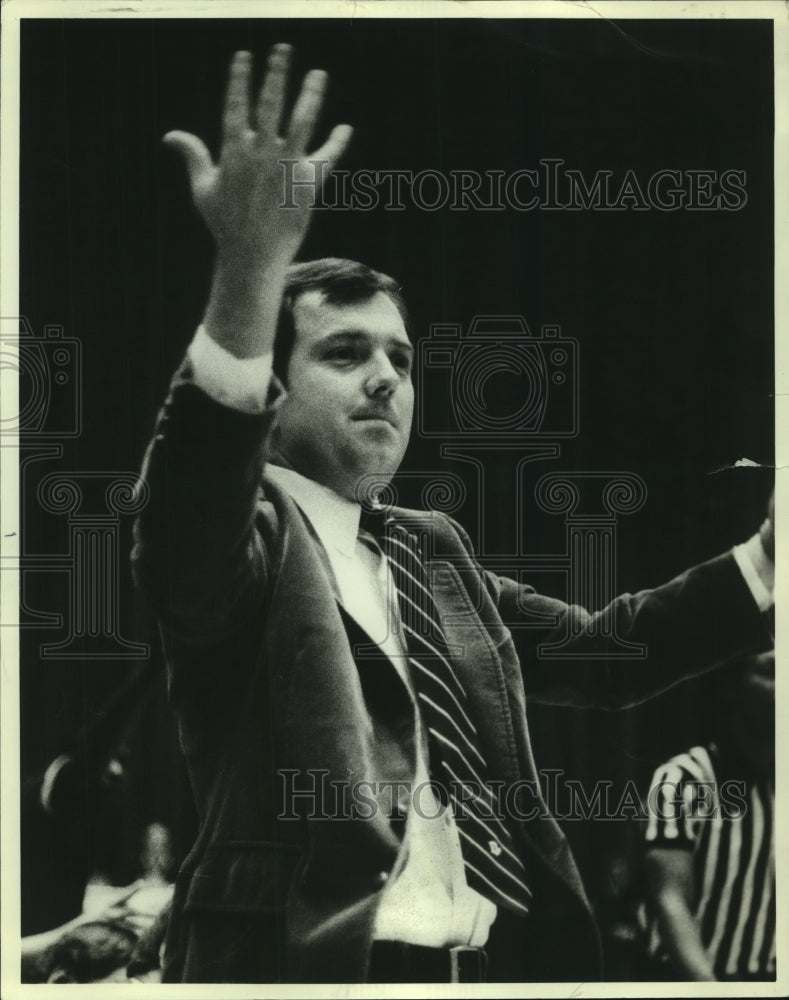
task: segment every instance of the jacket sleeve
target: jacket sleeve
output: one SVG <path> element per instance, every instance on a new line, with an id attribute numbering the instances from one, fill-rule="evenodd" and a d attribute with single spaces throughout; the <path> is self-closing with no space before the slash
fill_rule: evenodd
<path id="1" fill-rule="evenodd" d="M 174 376 L 170 392 L 158 416 L 153 437 L 145 456 L 142 472 L 150 496 L 135 525 L 132 565 L 134 577 L 160 620 L 170 633 L 188 645 L 215 641 L 260 606 L 264 599 L 268 560 L 264 520 L 257 517 L 265 435 L 272 414 L 245 414 L 214 401 L 190 380 L 191 368 L 187 359 Z"/>
<path id="2" fill-rule="evenodd" d="M 619 596 L 605 608 L 592 614 L 584 608 L 538 594 L 533 587 L 481 570 L 486 590 L 505 626 L 509 628 L 529 699 L 535 702 L 576 707 L 619 709 L 634 706 L 693 676 L 699 675 L 737 656 L 767 648 L 773 643 L 767 619 L 759 610 L 733 556 L 728 553 L 687 570 L 662 586 Z M 631 656 L 621 655 L 624 642 L 644 647 Z M 469 554 L 473 556 L 469 539 L 461 527 L 454 524 Z M 552 624 L 535 624 L 535 614 Z"/>

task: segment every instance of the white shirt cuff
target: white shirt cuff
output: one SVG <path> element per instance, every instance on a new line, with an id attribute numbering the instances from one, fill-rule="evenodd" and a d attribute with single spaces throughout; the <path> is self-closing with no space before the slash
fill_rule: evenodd
<path id="1" fill-rule="evenodd" d="M 214 400 L 229 407 L 246 413 L 257 414 L 265 410 L 274 357 L 271 352 L 254 358 L 237 358 L 214 341 L 200 325 L 188 349 L 187 354 L 193 367 L 193 382 Z"/>
<path id="2" fill-rule="evenodd" d="M 759 535 L 756 534 L 746 542 L 734 547 L 733 552 L 734 557 L 750 590 L 760 610 L 765 611 L 769 610 L 774 604 L 774 586 L 775 568 L 773 563 L 764 552 Z"/>

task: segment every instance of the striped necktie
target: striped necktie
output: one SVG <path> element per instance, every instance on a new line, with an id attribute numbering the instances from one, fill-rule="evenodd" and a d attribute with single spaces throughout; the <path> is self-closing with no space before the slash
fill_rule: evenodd
<path id="1" fill-rule="evenodd" d="M 432 780 L 451 802 L 459 836 L 468 885 L 491 901 L 521 915 L 528 913 L 531 893 L 526 883 L 526 873 L 488 783 L 488 770 L 480 748 L 476 729 L 467 713 L 467 695 L 453 667 L 416 537 L 384 511 L 364 511 L 361 522 L 360 539 L 371 536 L 386 556 L 396 588 L 398 606 L 406 641 L 410 672 L 428 734 Z"/>

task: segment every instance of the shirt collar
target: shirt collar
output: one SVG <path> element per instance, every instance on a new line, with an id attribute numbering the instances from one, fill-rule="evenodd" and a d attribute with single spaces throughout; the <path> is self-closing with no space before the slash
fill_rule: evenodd
<path id="1" fill-rule="evenodd" d="M 355 552 L 361 509 L 359 505 L 340 496 L 328 488 L 289 468 L 267 464 L 266 476 L 286 491 L 297 504 L 308 518 L 325 548 L 332 548 L 347 556 L 353 556 Z"/>

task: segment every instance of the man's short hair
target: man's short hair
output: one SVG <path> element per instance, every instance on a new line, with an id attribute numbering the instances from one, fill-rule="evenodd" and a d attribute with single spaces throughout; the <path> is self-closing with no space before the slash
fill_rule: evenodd
<path id="1" fill-rule="evenodd" d="M 273 359 L 273 370 L 282 383 L 287 387 L 287 370 L 296 334 L 292 308 L 300 296 L 310 291 L 317 290 L 323 293 L 326 302 L 332 305 L 343 305 L 363 302 L 379 292 L 386 294 L 395 305 L 403 320 L 407 334 L 411 336 L 410 319 L 400 284 L 393 278 L 355 261 L 339 258 L 323 258 L 317 260 L 294 264 L 288 269 L 285 289 L 277 327 Z"/>

